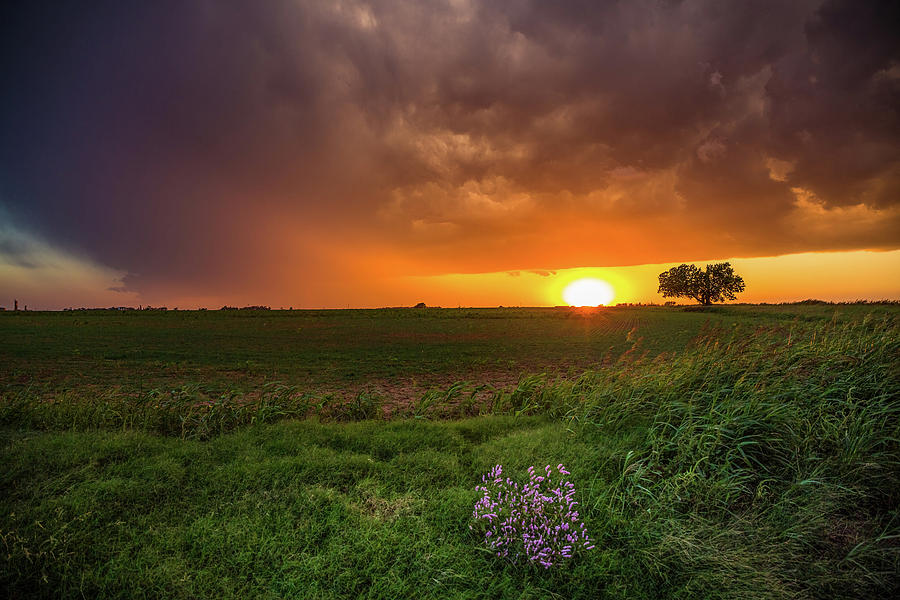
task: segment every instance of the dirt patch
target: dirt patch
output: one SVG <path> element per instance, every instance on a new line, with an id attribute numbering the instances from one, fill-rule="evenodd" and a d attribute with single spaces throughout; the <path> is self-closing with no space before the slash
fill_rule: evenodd
<path id="1" fill-rule="evenodd" d="M 371 493 L 366 493 L 360 502 L 352 503 L 351 506 L 366 516 L 381 521 L 392 521 L 403 515 L 412 514 L 416 512 L 419 504 L 417 500 L 409 496 L 399 496 L 393 499 L 386 499 Z"/>
<path id="2" fill-rule="evenodd" d="M 474 414 L 485 408 L 490 408 L 503 392 L 512 392 L 517 388 L 522 378 L 531 374 L 544 374 L 549 381 L 567 378 L 577 378 L 587 370 L 603 367 L 598 363 L 591 363 L 590 367 L 578 367 L 573 364 L 559 365 L 555 369 L 519 368 L 513 370 L 497 369 L 372 380 L 337 387 L 319 386 L 306 392 L 320 398 L 329 397 L 339 403 L 351 403 L 362 395 L 374 399 L 380 404 L 382 417 L 387 419 L 414 414 L 432 402 L 428 410 L 429 414 L 449 416 L 462 416 Z"/>
<path id="3" fill-rule="evenodd" d="M 497 336 L 487 333 L 453 333 L 431 332 L 414 332 L 398 331 L 383 334 L 384 340 L 408 340 L 416 342 L 426 342 L 435 343 L 492 340 L 497 339 Z"/>
<path id="4" fill-rule="evenodd" d="M 825 538 L 829 545 L 839 554 L 843 554 L 856 546 L 862 541 L 867 538 L 871 528 L 871 524 L 863 520 L 847 519 L 841 518 L 833 521 L 828 525 Z"/>

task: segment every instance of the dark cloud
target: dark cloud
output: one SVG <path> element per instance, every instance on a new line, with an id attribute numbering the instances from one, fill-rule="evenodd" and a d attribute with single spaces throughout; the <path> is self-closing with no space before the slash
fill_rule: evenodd
<path id="1" fill-rule="evenodd" d="M 900 38 L 896 35 L 900 22 L 900 5 L 888 2 L 832 2 L 824 3 L 805 23 L 806 46 L 775 64 L 772 77 L 767 85 L 773 138 L 772 151 L 797 164 L 789 180 L 813 191 L 828 205 L 866 204 L 878 207 L 895 205 L 900 199 L 896 192 L 900 173 L 900 155 L 898 151 L 900 91 Z"/>
<path id="2" fill-rule="evenodd" d="M 633 2 L 452 1 L 442 2 L 100 2 L 77 6 L 33 2 L 2 8 L 0 202 L 21 222 L 51 241 L 127 273 L 125 287 L 147 293 L 162 288 L 226 293 L 250 285 L 264 287 L 289 276 L 315 281 L 353 271 L 358 257 L 375 252 L 419 259 L 413 271 L 460 272 L 669 261 L 701 256 L 756 255 L 819 249 L 894 248 L 900 245 L 900 158 L 898 154 L 900 79 L 897 4 L 892 2 L 631 1 Z"/>

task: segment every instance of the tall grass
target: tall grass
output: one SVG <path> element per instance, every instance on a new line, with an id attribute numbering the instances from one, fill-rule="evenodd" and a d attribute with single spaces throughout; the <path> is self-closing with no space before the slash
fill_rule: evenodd
<path id="1" fill-rule="evenodd" d="M 585 581 L 604 581 L 604 595 L 623 597 L 665 595 L 732 598 L 883 597 L 899 590 L 900 576 L 900 332 L 895 318 L 886 315 L 839 322 L 795 322 L 777 327 L 711 327 L 680 353 L 641 358 L 639 345 L 618 362 L 567 380 L 540 374 L 524 376 L 514 389 L 503 390 L 460 382 L 444 390 L 433 390 L 402 411 L 411 427 L 429 427 L 427 436 L 437 436 L 442 424 L 422 422 L 473 413 L 510 415 L 507 420 L 544 416 L 562 424 L 586 458 L 568 457 L 586 494 L 581 502 L 603 558 L 568 575 L 552 575 L 557 594 L 595 598 L 583 586 Z M 62 395 L 49 400 L 24 392 L 5 395 L 0 403 L 0 421 L 6 428 L 59 430 L 136 429 L 175 437 L 209 439 L 242 426 L 315 415 L 340 422 L 377 418 L 386 399 L 364 391 L 348 401 L 305 394 L 296 388 L 272 384 L 255 396 L 206 398 L 197 385 L 131 397 L 111 392 L 92 398 Z M 459 456 L 470 450 L 461 442 L 443 454 L 431 450 L 415 462 L 398 457 L 398 468 L 419 479 L 446 471 L 451 486 L 460 486 Z M 501 462 L 534 464 L 533 447 L 519 446 L 514 436 L 482 457 L 485 464 Z M 370 478 L 373 464 L 353 453 L 348 460 Z M 460 568 L 474 581 L 485 564 L 479 560 Z M 531 581 L 534 575 L 504 572 L 505 581 Z M 447 504 L 434 510 L 458 511 L 472 508 Z M 407 433 L 392 429 L 399 444 Z M 453 544 L 461 543 L 456 533 L 448 532 Z M 350 449 L 360 453 L 368 441 Z M 352 490 L 355 480 L 339 484 Z M 458 489 L 450 495 L 467 500 Z"/>
<path id="2" fill-rule="evenodd" d="M 681 354 L 619 362 L 611 368 L 591 372 L 574 381 L 549 381 L 543 376 L 524 377 L 517 388 L 498 399 L 508 413 L 561 415 L 575 428 L 601 429 L 612 436 L 636 423 L 646 427 L 641 445 L 615 462 L 621 477 L 598 492 L 593 508 L 606 512 L 610 521 L 627 518 L 628 536 L 644 535 L 640 563 L 647 571 L 694 574 L 688 587 L 699 596 L 711 585 L 730 585 L 743 597 L 771 597 L 776 582 L 765 580 L 775 556 L 798 575 L 794 583 L 778 591 L 788 596 L 805 590 L 828 596 L 876 596 L 900 584 L 900 336 L 894 318 L 867 318 L 849 322 L 795 323 L 788 327 L 759 327 L 753 331 L 710 329 Z"/>
<path id="3" fill-rule="evenodd" d="M 684 351 L 650 357 L 640 356 L 638 342 L 615 363 L 573 378 L 551 378 L 544 374 L 523 375 L 515 388 L 506 391 L 489 385 L 458 382 L 445 389 L 431 389 L 418 400 L 394 412 L 400 417 L 454 417 L 484 414 L 545 415 L 567 419 L 574 424 L 611 428 L 651 418 L 660 440 L 687 426 L 704 433 L 701 447 L 730 445 L 732 454 L 750 462 L 763 446 L 769 453 L 778 442 L 765 437 L 765 431 L 798 420 L 807 424 L 793 434 L 814 438 L 842 435 L 847 427 L 857 427 L 859 452 L 876 442 L 870 429 L 871 421 L 896 423 L 893 401 L 898 392 L 898 325 L 891 315 L 843 322 L 793 323 L 785 327 L 708 328 Z M 134 429 L 181 437 L 203 439 L 246 425 L 314 415 L 343 422 L 378 418 L 391 399 L 363 389 L 348 400 L 332 395 L 318 396 L 289 385 L 272 382 L 253 393 L 230 392 L 209 396 L 199 383 L 189 383 L 170 389 L 156 389 L 135 393 L 114 388 L 99 392 L 76 391 L 47 394 L 40 388 L 8 389 L 0 393 L 0 425 L 52 430 Z M 790 449 L 801 439 L 788 440 L 780 430 L 777 438 Z"/>

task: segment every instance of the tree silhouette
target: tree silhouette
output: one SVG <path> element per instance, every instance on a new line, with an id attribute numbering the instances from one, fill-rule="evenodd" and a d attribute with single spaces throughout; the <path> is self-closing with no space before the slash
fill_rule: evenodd
<path id="1" fill-rule="evenodd" d="M 704 271 L 694 265 L 682 264 L 660 274 L 658 292 L 665 297 L 686 297 L 691 298 L 704 305 L 736 299 L 735 294 L 744 291 L 745 287 L 743 279 L 735 273 L 729 262 L 707 265 Z"/>

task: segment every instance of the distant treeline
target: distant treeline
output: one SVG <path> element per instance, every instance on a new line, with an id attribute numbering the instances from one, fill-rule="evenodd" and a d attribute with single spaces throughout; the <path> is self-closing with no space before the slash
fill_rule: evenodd
<path id="1" fill-rule="evenodd" d="M 105 308 L 99 307 L 95 307 L 89 308 L 85 307 L 75 308 L 66 308 L 62 311 L 169 311 L 168 307 L 164 306 L 159 307 L 147 306 L 142 305 L 136 308 L 128 306 L 112 307 Z M 240 307 L 235 307 L 226 305 L 218 309 L 223 311 L 232 310 L 243 310 L 250 311 L 271 310 L 272 307 L 260 305 L 252 305 Z M 208 308 L 198 308 L 199 311 L 206 311 Z M 176 307 L 171 310 L 180 310 Z"/>
<path id="2" fill-rule="evenodd" d="M 239 308 L 225 305 L 219 310 L 271 310 L 270 306 L 256 305 L 245 306 Z"/>
<path id="3" fill-rule="evenodd" d="M 879 300 L 829 301 L 817 299 L 807 299 L 798 301 L 774 303 L 763 302 L 753 303 L 728 303 L 732 306 L 807 306 L 820 305 L 824 306 L 877 305 L 900 305 L 900 300 L 883 299 Z M 136 308 L 128 306 L 108 307 L 109 308 L 97 307 L 64 308 L 63 311 L 169 311 L 168 307 L 164 306 L 156 307 L 142 305 Z M 612 308 L 647 307 L 690 307 L 696 305 L 690 304 L 677 304 L 673 301 L 668 301 L 663 304 L 638 302 L 634 303 L 617 303 Z M 240 307 L 224 305 L 218 310 L 225 311 L 268 311 L 272 310 L 270 306 L 262 305 L 251 305 Z M 383 307 L 382 310 L 391 309 L 407 309 L 411 307 Z M 425 308 L 424 302 L 412 308 Z M 573 308 L 568 306 L 558 306 L 554 308 Z M 8 311 L 5 307 L 0 307 L 0 311 Z M 206 308 L 198 308 L 199 311 L 206 311 Z M 281 310 L 293 310 L 293 307 Z M 427 308 L 442 308 L 438 306 Z M 170 310 L 180 310 L 176 307 Z M 521 307 L 506 307 L 510 308 L 523 308 Z"/>
<path id="4" fill-rule="evenodd" d="M 760 302 L 754 304 L 762 306 L 779 306 L 802 305 L 900 305 L 900 300 L 892 300 L 886 299 L 869 301 L 871 300 L 860 299 L 852 301 L 827 301 L 816 299 L 806 299 L 804 300 L 791 302 L 773 303 Z"/>

